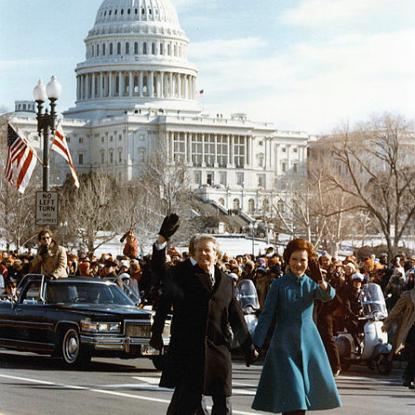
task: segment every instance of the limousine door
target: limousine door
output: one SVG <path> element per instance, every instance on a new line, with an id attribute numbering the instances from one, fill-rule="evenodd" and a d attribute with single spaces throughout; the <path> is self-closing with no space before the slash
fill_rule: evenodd
<path id="1" fill-rule="evenodd" d="M 13 317 L 17 331 L 16 338 L 16 348 L 24 350 L 31 350 L 41 352 L 50 352 L 53 348 L 53 344 L 48 344 L 48 332 L 53 325 L 48 319 L 47 306 L 45 305 L 43 289 L 44 289 L 44 276 L 40 276 L 31 280 L 23 287 L 18 301 L 13 308 Z"/>

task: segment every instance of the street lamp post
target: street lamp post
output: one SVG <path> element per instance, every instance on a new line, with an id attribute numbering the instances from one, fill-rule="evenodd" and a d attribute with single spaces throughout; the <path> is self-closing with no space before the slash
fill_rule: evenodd
<path id="1" fill-rule="evenodd" d="M 45 192 L 49 192 L 49 131 L 53 136 L 55 129 L 55 123 L 57 115 L 55 110 L 56 108 L 56 102 L 60 95 L 62 87 L 54 75 L 46 87 L 40 79 L 33 91 L 33 97 L 37 104 L 37 128 L 39 136 L 40 136 L 43 130 L 43 177 L 42 175 L 43 191 Z M 49 97 L 50 105 L 50 114 L 46 108 L 43 113 L 43 105 L 47 99 Z"/>
<path id="2" fill-rule="evenodd" d="M 255 256 L 255 240 L 254 238 L 255 234 L 255 230 L 257 227 L 257 223 L 255 222 L 249 224 L 249 227 L 251 231 L 252 249 L 252 255 Z"/>

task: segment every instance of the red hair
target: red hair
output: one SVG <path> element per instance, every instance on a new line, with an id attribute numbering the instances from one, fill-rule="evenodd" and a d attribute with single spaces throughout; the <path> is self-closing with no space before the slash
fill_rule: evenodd
<path id="1" fill-rule="evenodd" d="M 288 264 L 291 256 L 293 252 L 301 250 L 303 250 L 307 251 L 308 257 L 309 259 L 314 258 L 316 257 L 316 253 L 313 245 L 309 242 L 303 239 L 299 238 L 298 238 L 289 242 L 286 247 L 283 256 L 285 263 Z"/>

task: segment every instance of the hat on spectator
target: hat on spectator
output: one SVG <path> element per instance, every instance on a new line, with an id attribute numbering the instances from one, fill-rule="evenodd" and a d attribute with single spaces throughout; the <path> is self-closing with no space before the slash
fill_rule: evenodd
<path id="1" fill-rule="evenodd" d="M 352 262 L 348 262 L 344 265 L 352 269 L 356 272 L 356 265 Z"/>
<path id="2" fill-rule="evenodd" d="M 266 268 L 262 266 L 261 266 L 257 268 L 257 272 L 267 273 L 266 272 Z"/>
<path id="3" fill-rule="evenodd" d="M 266 259 L 264 258 L 258 258 L 257 262 L 261 265 L 259 266 L 265 267 L 267 263 Z"/>
<path id="4" fill-rule="evenodd" d="M 130 266 L 130 262 L 127 260 L 121 260 L 120 263 L 120 267 L 122 267 L 129 268 Z"/>
<path id="5" fill-rule="evenodd" d="M 357 280 L 361 281 L 362 283 L 364 280 L 364 275 L 358 272 L 357 272 L 352 275 L 352 281 Z"/>

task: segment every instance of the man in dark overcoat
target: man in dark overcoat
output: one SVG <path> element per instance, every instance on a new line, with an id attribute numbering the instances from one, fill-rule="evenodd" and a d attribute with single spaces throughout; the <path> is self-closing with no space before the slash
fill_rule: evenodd
<path id="1" fill-rule="evenodd" d="M 248 365 L 256 357 L 245 322 L 242 311 L 234 296 L 234 289 L 231 279 L 216 267 L 218 244 L 211 235 L 200 235 L 193 238 L 194 251 L 191 257 L 183 262 L 171 267 L 166 264 L 166 243 L 171 234 L 171 229 L 177 229 L 177 215 L 170 215 L 164 221 L 153 251 L 152 267 L 154 272 L 162 277 L 162 293 L 152 332 L 152 345 L 162 344 L 161 334 L 163 325 L 159 322 L 165 318 L 166 311 L 172 304 L 173 314 L 171 329 L 171 338 L 159 386 L 175 388 L 171 402 L 167 411 L 167 415 L 185 415 L 208 414 L 202 396 L 212 396 L 213 404 L 212 415 L 227 415 L 232 413 L 230 401 L 232 390 L 232 368 L 230 348 L 231 336 L 230 327 L 241 345 Z"/>

